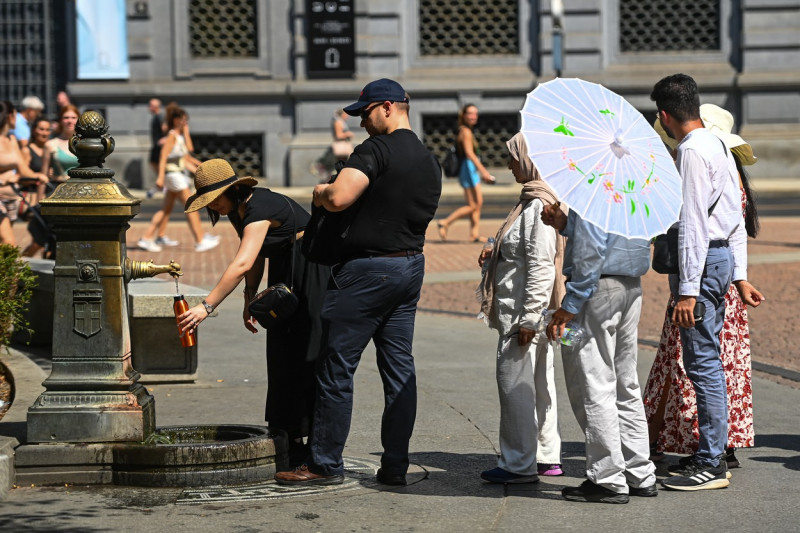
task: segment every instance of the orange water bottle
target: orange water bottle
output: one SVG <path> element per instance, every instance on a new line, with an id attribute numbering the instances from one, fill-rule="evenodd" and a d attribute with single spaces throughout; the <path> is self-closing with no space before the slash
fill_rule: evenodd
<path id="1" fill-rule="evenodd" d="M 179 331 L 180 329 L 179 321 L 178 317 L 187 311 L 189 308 L 187 301 L 184 299 L 183 295 L 179 294 L 174 297 L 174 302 L 173 307 Z M 180 335 L 182 346 L 185 347 L 191 347 L 196 345 L 196 334 L 194 330 L 189 330 L 181 336 Z"/>

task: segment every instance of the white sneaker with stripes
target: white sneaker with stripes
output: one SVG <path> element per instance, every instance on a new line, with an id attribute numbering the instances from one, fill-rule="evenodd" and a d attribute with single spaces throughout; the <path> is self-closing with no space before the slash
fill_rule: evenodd
<path id="1" fill-rule="evenodd" d="M 715 466 L 711 466 L 700 464 L 694 456 L 685 466 L 685 467 L 677 471 L 678 475 L 666 479 L 662 481 L 662 485 L 668 489 L 686 491 L 690 491 L 725 488 L 730 484 L 727 469 L 727 464 L 724 454 L 717 459 L 718 464 Z"/>

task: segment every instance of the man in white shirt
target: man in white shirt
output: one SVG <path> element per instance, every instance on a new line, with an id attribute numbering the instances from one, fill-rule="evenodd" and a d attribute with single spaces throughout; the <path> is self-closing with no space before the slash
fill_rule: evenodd
<path id="1" fill-rule="evenodd" d="M 10 133 L 16 137 L 21 149 L 25 148 L 29 142 L 31 134 L 30 126 L 42 112 L 44 108 L 43 102 L 37 96 L 27 96 L 21 100 L 21 110 L 17 112 L 16 126 Z"/>
<path id="2" fill-rule="evenodd" d="M 687 75 L 677 74 L 661 79 L 650 94 L 658 109 L 658 117 L 666 132 L 678 142 L 676 164 L 683 180 L 682 207 L 679 223 L 679 274 L 670 276 L 670 289 L 677 301 L 671 320 L 680 327 L 684 366 L 697 394 L 699 449 L 689 460 L 672 471 L 678 474 L 661 482 L 668 489 L 691 491 L 726 487 L 729 483 L 725 453 L 728 431 L 727 395 L 725 378 L 720 358 L 719 334 L 723 326 L 726 293 L 733 280 L 745 303 L 756 307 L 764 297 L 747 280 L 747 263 L 746 234 L 742 212 L 738 173 L 730 150 L 715 136 L 703 127 L 699 111 L 699 94 L 695 81 Z"/>

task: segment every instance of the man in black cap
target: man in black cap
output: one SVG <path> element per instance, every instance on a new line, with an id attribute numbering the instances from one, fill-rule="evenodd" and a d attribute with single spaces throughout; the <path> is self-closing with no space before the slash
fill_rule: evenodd
<path id="1" fill-rule="evenodd" d="M 381 78 L 365 86 L 356 102 L 344 109 L 348 114 L 359 117 L 370 137 L 356 148 L 333 183 L 317 185 L 313 192 L 314 205 L 331 212 L 349 211 L 349 224 L 344 241 L 344 259 L 333 267 L 332 276 L 321 311 L 327 338 L 318 369 L 318 389 L 308 464 L 291 471 L 276 473 L 277 483 L 287 485 L 327 485 L 343 483 L 343 451 L 351 423 L 354 373 L 365 348 L 371 339 L 376 347 L 378 367 L 384 387 L 385 403 L 382 421 L 381 438 L 384 451 L 377 477 L 380 483 L 405 486 L 409 462 L 408 451 L 416 414 L 416 380 L 412 349 L 415 314 L 423 279 L 424 265 L 423 247 L 426 230 L 436 211 L 441 191 L 441 170 L 437 161 L 409 127 L 409 96 L 396 81 Z"/>

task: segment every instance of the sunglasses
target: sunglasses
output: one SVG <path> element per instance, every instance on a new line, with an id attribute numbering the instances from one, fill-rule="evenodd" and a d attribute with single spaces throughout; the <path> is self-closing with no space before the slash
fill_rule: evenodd
<path id="1" fill-rule="evenodd" d="M 376 107 L 380 107 L 383 103 L 384 102 L 380 102 L 376 104 L 368 107 L 363 110 L 362 111 L 359 115 L 360 119 L 365 121 Z"/>

